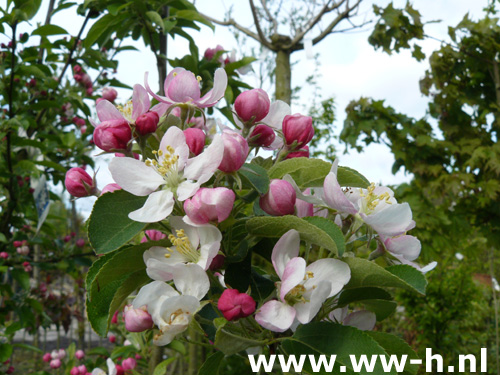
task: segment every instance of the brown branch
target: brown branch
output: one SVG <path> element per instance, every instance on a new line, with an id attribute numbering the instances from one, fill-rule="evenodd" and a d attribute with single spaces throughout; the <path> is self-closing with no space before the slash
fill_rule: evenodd
<path id="1" fill-rule="evenodd" d="M 268 21 L 272 23 L 273 26 L 272 27 L 273 33 L 277 33 L 278 29 L 278 23 L 276 19 L 272 16 L 267 6 L 266 0 L 261 0 L 261 3 L 264 10 L 268 17 Z"/>
<path id="2" fill-rule="evenodd" d="M 259 17 L 255 6 L 253 0 L 249 0 L 252 13 L 252 14 L 256 28 L 262 44 L 269 48 L 271 44 L 266 38 L 261 28 L 259 20 Z"/>
<path id="3" fill-rule="evenodd" d="M 49 3 L 46 17 L 44 25 L 49 25 L 51 21 L 52 14 L 54 9 L 55 0 L 50 0 Z M 40 47 L 38 58 L 38 63 L 41 64 L 43 60 L 44 50 L 45 49 Z M 40 37 L 40 46 L 42 43 L 42 37 Z"/>
<path id="4" fill-rule="evenodd" d="M 293 39 L 291 45 L 292 49 L 296 45 L 301 42 L 306 33 L 314 27 L 321 19 L 324 15 L 334 10 L 339 8 L 347 0 L 340 0 L 339 2 L 334 4 L 329 8 L 330 1 L 327 2 L 317 15 L 312 18 L 301 32 L 296 35 Z"/>
<path id="5" fill-rule="evenodd" d="M 200 15 L 201 15 L 209 21 L 222 26 L 232 26 L 236 28 L 238 30 L 242 32 L 249 37 L 264 45 L 269 49 L 275 51 L 275 48 L 271 45 L 273 44 L 267 43 L 267 44 L 260 39 L 259 35 L 244 27 L 237 23 L 234 19 L 230 18 L 229 20 L 225 21 L 221 21 L 213 18 L 207 15 L 200 13 Z"/>

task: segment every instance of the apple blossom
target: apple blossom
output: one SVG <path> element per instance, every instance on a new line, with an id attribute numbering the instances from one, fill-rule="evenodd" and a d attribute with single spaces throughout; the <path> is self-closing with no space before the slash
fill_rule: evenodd
<path id="1" fill-rule="evenodd" d="M 353 188 L 343 191 L 337 179 L 338 159 L 333 164 L 330 172 L 324 180 L 324 199 L 328 206 L 336 210 L 340 213 L 353 215 L 363 221 L 375 230 L 379 235 L 392 236 L 396 236 L 404 233 L 413 227 L 415 223 L 412 219 L 412 213 L 408 203 L 398 204 L 391 189 L 371 184 L 367 189 Z"/>
<path id="2" fill-rule="evenodd" d="M 114 183 L 109 183 L 111 184 L 107 184 L 102 190 L 100 195 L 102 195 L 106 193 L 111 192 L 118 190 L 121 190 L 121 188 L 118 184 Z"/>
<path id="3" fill-rule="evenodd" d="M 68 192 L 75 197 L 85 197 L 96 193 L 97 191 L 96 185 L 94 180 L 85 170 L 81 168 L 76 167 L 70 169 L 66 172 L 65 179 L 65 185 Z"/>
<path id="4" fill-rule="evenodd" d="M 306 145 L 307 146 L 303 146 L 301 149 L 288 153 L 286 157 L 285 156 L 285 160 L 288 159 L 303 157 L 309 158 L 310 155 L 309 151 L 309 147 Z"/>
<path id="5" fill-rule="evenodd" d="M 276 137 L 274 130 L 269 126 L 262 124 L 258 124 L 260 125 L 255 126 L 250 134 L 249 138 L 249 144 L 253 146 L 262 147 L 269 147 L 274 141 Z"/>
<path id="6" fill-rule="evenodd" d="M 234 109 L 242 121 L 246 123 L 249 122 L 253 123 L 258 122 L 266 117 L 269 112 L 271 103 L 267 93 L 261 89 L 253 89 L 241 93 L 236 99 L 234 103 Z"/>
<path id="7" fill-rule="evenodd" d="M 296 114 L 292 115 L 288 115 L 284 117 L 282 127 L 283 134 L 285 138 L 288 147 L 293 147 L 294 150 L 299 149 L 309 143 L 314 135 L 314 129 L 312 123 L 312 117 L 308 116 L 304 116 L 300 114 Z"/>
<path id="8" fill-rule="evenodd" d="M 215 188 L 200 188 L 193 197 L 184 202 L 184 209 L 190 224 L 200 225 L 209 223 L 210 222 L 216 222 L 220 223 L 228 218 L 232 210 L 235 199 L 235 194 L 232 190 L 222 187 Z"/>
<path id="9" fill-rule="evenodd" d="M 51 360 L 49 364 L 52 369 L 57 369 L 61 367 L 62 363 L 60 359 L 55 359 Z"/>
<path id="10" fill-rule="evenodd" d="M 51 353 L 45 353 L 43 356 L 43 361 L 46 362 L 50 362 L 52 359 Z"/>
<path id="11" fill-rule="evenodd" d="M 153 111 L 149 111 L 137 117 L 135 121 L 136 127 L 136 131 L 141 135 L 146 135 L 155 132 L 157 128 L 159 121 L 159 114 Z"/>
<path id="12" fill-rule="evenodd" d="M 136 360 L 133 358 L 130 357 L 122 361 L 122 366 L 125 371 L 132 370 L 137 366 Z"/>
<path id="13" fill-rule="evenodd" d="M 150 314 L 146 310 L 141 308 L 137 309 L 134 308 L 130 305 L 125 306 L 123 317 L 125 322 L 125 328 L 130 332 L 142 332 L 153 327 L 153 321 Z"/>
<path id="14" fill-rule="evenodd" d="M 172 211 L 176 200 L 181 202 L 193 196 L 203 183 L 209 180 L 221 162 L 224 151 L 222 140 L 219 136 L 215 137 L 210 146 L 201 154 L 193 158 L 189 158 L 189 150 L 184 133 L 178 127 L 170 127 L 161 140 L 159 150 L 155 152 L 155 159 L 149 159 L 144 162 L 130 158 L 113 158 L 109 166 L 110 171 L 115 181 L 125 190 L 135 195 L 148 197 L 143 207 L 130 213 L 128 218 L 140 222 L 155 222 L 165 219 Z M 158 190 L 159 186 L 164 188 Z"/>
<path id="15" fill-rule="evenodd" d="M 85 354 L 83 350 L 80 349 L 75 352 L 75 357 L 80 360 L 84 358 Z"/>
<path id="16" fill-rule="evenodd" d="M 281 216 L 293 214 L 295 211 L 296 193 L 292 185 L 288 181 L 284 180 L 274 179 L 270 183 L 268 192 L 260 198 L 259 205 L 263 211 L 274 216 Z"/>
<path id="17" fill-rule="evenodd" d="M 148 93 L 161 103 L 170 105 L 179 104 L 188 104 L 200 108 L 212 107 L 223 97 L 227 86 L 227 75 L 224 69 L 221 68 L 217 69 L 214 75 L 214 86 L 208 93 L 201 97 L 200 83 L 201 77 L 196 77 L 193 73 L 182 68 L 174 68 L 167 76 L 164 83 L 164 88 L 165 96 L 161 96 L 154 93 L 148 85 L 148 73 L 145 74 L 145 86 Z"/>
<path id="18" fill-rule="evenodd" d="M 98 368 L 96 368 L 92 371 L 91 375 L 117 375 L 117 370 L 116 366 L 113 362 L 111 358 L 106 359 L 106 363 L 108 368 L 108 372 L 107 374 L 102 370 Z"/>
<path id="19" fill-rule="evenodd" d="M 245 293 L 241 293 L 236 289 L 225 289 L 218 301 L 218 308 L 223 314 L 226 319 L 230 321 L 235 320 L 249 316 L 254 312 L 256 307 L 256 303 L 254 299 L 249 295 Z"/>
<path id="20" fill-rule="evenodd" d="M 348 314 L 348 310 L 347 305 L 346 307 L 333 310 L 329 315 L 330 319 L 344 325 L 355 327 L 361 330 L 366 331 L 371 331 L 375 327 L 376 321 L 376 316 L 372 311 L 363 310 L 352 312 Z"/>
<path id="21" fill-rule="evenodd" d="M 102 90 L 102 98 L 109 101 L 110 102 L 114 102 L 116 99 L 118 95 L 117 91 L 113 88 L 109 87 L 104 87 Z"/>
<path id="22" fill-rule="evenodd" d="M 339 260 L 330 258 L 320 259 L 307 266 L 305 259 L 298 257 L 300 246 L 300 240 L 299 233 L 292 229 L 284 234 L 276 244 L 271 257 L 274 268 L 281 281 L 278 285 L 277 292 L 279 299 L 266 302 L 258 311 L 255 317 L 256 321 L 263 327 L 275 332 L 283 332 L 290 328 L 295 321 L 305 324 L 309 323 L 318 312 L 325 300 L 339 293 L 343 287 L 350 279 L 350 270 L 346 263 Z"/>
<path id="23" fill-rule="evenodd" d="M 240 169 L 245 162 L 248 155 L 249 149 L 248 143 L 241 135 L 236 132 L 227 129 L 222 132 L 222 139 L 224 144 L 224 148 L 223 157 L 218 169 L 226 173 L 231 173 L 236 171 Z"/>
<path id="24" fill-rule="evenodd" d="M 206 136 L 202 129 L 195 128 L 189 128 L 184 130 L 184 134 L 186 138 L 186 142 L 189 148 L 190 152 L 196 156 L 202 152 L 205 145 Z"/>
<path id="25" fill-rule="evenodd" d="M 217 52 L 224 51 L 224 48 L 220 45 L 218 45 L 214 48 L 207 48 L 204 53 L 204 58 L 208 60 L 212 60 Z M 221 55 L 218 59 L 218 60 L 221 64 L 223 61 L 223 59 Z"/>
<path id="26" fill-rule="evenodd" d="M 93 140 L 97 147 L 107 152 L 112 152 L 116 150 L 125 150 L 129 148 L 129 143 L 132 139 L 132 135 L 130 127 L 128 123 L 125 119 L 111 119 L 102 122 L 95 127 L 93 135 Z"/>
<path id="27" fill-rule="evenodd" d="M 158 241 L 167 237 L 168 236 L 160 231 L 151 229 L 152 230 L 146 230 L 145 232 L 145 236 L 141 239 L 141 243 L 143 243 L 149 241 L 149 240 L 154 241 Z"/>

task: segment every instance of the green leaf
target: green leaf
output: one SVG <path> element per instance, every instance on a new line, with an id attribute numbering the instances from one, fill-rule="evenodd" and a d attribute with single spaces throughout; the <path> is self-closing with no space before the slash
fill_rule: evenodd
<path id="1" fill-rule="evenodd" d="M 370 336 L 382 346 L 388 355 L 396 355 L 399 361 L 404 354 L 408 356 L 403 374 L 409 374 L 416 375 L 419 369 L 419 365 L 414 365 L 410 364 L 410 359 L 419 359 L 418 355 L 415 352 L 405 341 L 398 337 L 394 335 L 382 332 L 365 332 Z"/>
<path id="2" fill-rule="evenodd" d="M 213 30 L 215 29 L 214 25 L 212 23 L 202 16 L 195 10 L 180 10 L 175 13 L 175 18 L 180 19 L 178 18 L 183 19 L 191 21 L 196 21 L 201 23 L 204 24 L 209 27 Z"/>
<path id="3" fill-rule="evenodd" d="M 322 187 L 324 182 L 324 178 L 329 174 L 332 166 L 330 163 L 318 159 L 300 158 L 293 158 L 280 162 L 268 170 L 270 179 L 280 179 L 287 174 L 291 176 L 300 188 L 315 187 Z M 347 167 L 338 167 L 337 174 L 337 178 L 341 186 L 358 187 L 365 188 L 369 185 L 369 181 L 357 171 Z"/>
<path id="4" fill-rule="evenodd" d="M 220 327 L 219 326 L 216 333 L 214 345 L 223 353 L 229 356 L 237 353 L 250 347 L 256 346 L 260 346 L 264 345 L 265 341 L 240 336 L 238 331 L 233 328 L 234 324 L 232 323 L 228 322 Z"/>
<path id="5" fill-rule="evenodd" d="M 68 32 L 63 28 L 59 26 L 55 25 L 47 24 L 49 25 L 44 25 L 39 27 L 35 30 L 33 31 L 31 35 L 47 36 L 52 35 L 68 34 Z"/>
<path id="6" fill-rule="evenodd" d="M 176 357 L 171 357 L 159 363 L 154 370 L 153 375 L 164 375 L 166 374 L 168 365 L 175 361 L 176 359 Z"/>
<path id="7" fill-rule="evenodd" d="M 263 216 L 251 218 L 247 222 L 247 229 L 250 234 L 260 237 L 265 237 L 278 238 L 291 229 L 294 229 L 298 231 L 302 240 L 325 248 L 338 255 L 338 250 L 337 245 L 330 235 L 316 225 L 312 224 L 305 220 L 295 216 L 287 215 L 279 217 Z"/>
<path id="8" fill-rule="evenodd" d="M 146 16 L 155 24 L 160 27 L 161 27 L 162 31 L 165 32 L 164 23 L 162 18 L 159 13 L 158 13 L 154 11 L 148 11 L 147 13 L 146 11 Z"/>
<path id="9" fill-rule="evenodd" d="M 11 272 L 12 277 L 13 277 L 23 289 L 28 290 L 30 289 L 30 279 L 29 274 L 22 269 L 16 268 L 14 268 Z"/>
<path id="10" fill-rule="evenodd" d="M 270 180 L 265 169 L 258 165 L 254 164 L 245 163 L 242 168 L 238 172 L 242 179 L 243 187 L 247 188 L 250 187 L 256 190 L 260 194 L 262 195 L 268 192 Z"/>
<path id="11" fill-rule="evenodd" d="M 385 350 L 371 337 L 364 332 L 353 327 L 345 326 L 339 324 L 324 322 L 314 322 L 306 325 L 299 326 L 296 331 L 291 340 L 284 340 L 282 346 L 288 355 L 312 354 L 317 355 L 321 354 L 328 355 L 336 355 L 335 365 L 333 373 L 340 373 L 339 369 L 340 365 L 345 365 L 348 371 L 345 373 L 353 373 L 353 367 L 350 358 L 353 354 L 359 361 L 360 355 L 366 355 L 370 360 L 372 355 L 386 355 Z M 373 372 L 369 372 L 363 367 L 359 374 L 373 374 L 380 375 L 385 374 L 378 358 Z M 305 361 L 304 371 L 310 374 L 314 374 L 309 361 Z M 323 366 L 321 374 L 326 374 Z M 390 374 L 397 374 L 393 369 Z"/>
<path id="12" fill-rule="evenodd" d="M 219 373 L 219 369 L 223 359 L 224 359 L 224 354 L 221 352 L 216 352 L 211 355 L 206 360 L 199 370 L 197 375 L 218 375 Z"/>
<path id="13" fill-rule="evenodd" d="M 416 291 L 424 295 L 427 282 L 424 276 L 421 272 L 410 266 L 406 265 L 401 265 L 391 266 L 385 269 L 373 262 L 365 259 L 357 258 L 344 258 L 343 260 L 348 264 L 351 270 L 351 279 L 345 288 L 374 287 L 393 287 L 405 289 L 411 291 Z"/>
<path id="14" fill-rule="evenodd" d="M 332 221 L 328 219 L 321 217 L 304 217 L 303 219 L 321 229 L 330 236 L 335 243 L 336 244 L 339 257 L 343 257 L 342 256 L 345 250 L 345 239 L 343 234 L 340 228 Z"/>
<path id="15" fill-rule="evenodd" d="M 92 266 L 87 277 L 86 285 L 90 284 L 90 288 L 87 289 L 88 293 L 86 306 L 87 310 L 87 314 L 92 327 L 99 335 L 104 336 L 106 335 L 112 316 L 116 310 L 128 296 L 132 292 L 149 281 L 145 269 L 146 267 L 143 260 L 143 252 L 153 246 L 167 246 L 171 244 L 167 239 L 160 241 L 152 241 L 138 245 L 126 247 L 104 256 L 105 261 L 97 260 L 98 266 Z"/>
<path id="16" fill-rule="evenodd" d="M 14 343 L 13 346 L 15 348 L 20 348 L 38 353 L 42 353 L 44 352 L 40 349 L 32 345 L 20 343 Z"/>
<path id="17" fill-rule="evenodd" d="M 12 345 L 5 343 L 1 343 L 0 346 L 0 362 L 2 362 L 2 363 L 10 359 L 13 350 Z"/>
<path id="18" fill-rule="evenodd" d="M 385 319 L 391 315 L 395 310 L 397 306 L 397 303 L 393 301 L 374 299 L 370 299 L 362 302 L 365 308 L 366 309 L 374 313 L 375 313 L 377 321 L 381 321 Z"/>
<path id="19" fill-rule="evenodd" d="M 107 193 L 98 198 L 94 205 L 89 221 L 88 228 L 88 233 L 90 244 L 95 249 L 96 254 L 107 253 L 116 249 L 125 244 L 133 238 L 145 227 L 145 223 L 136 222 L 128 218 L 129 213 L 142 207 L 148 197 L 139 197 L 122 190 L 118 190 L 110 193 Z"/>
<path id="20" fill-rule="evenodd" d="M 366 309 L 375 313 L 378 321 L 380 321 L 386 318 L 393 313 L 397 305 L 392 299 L 392 297 L 388 292 L 383 289 L 372 287 L 348 289 L 343 291 L 339 298 L 338 307 L 344 307 L 351 303 L 362 303 Z"/>

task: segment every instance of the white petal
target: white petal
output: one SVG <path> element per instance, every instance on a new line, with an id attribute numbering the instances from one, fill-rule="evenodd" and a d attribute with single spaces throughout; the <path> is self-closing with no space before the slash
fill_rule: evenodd
<path id="1" fill-rule="evenodd" d="M 109 375 L 115 375 L 117 374 L 117 370 L 115 365 L 111 358 L 108 358 L 106 362 L 108 367 L 108 371 Z"/>
<path id="2" fill-rule="evenodd" d="M 173 267 L 174 282 L 177 289 L 179 291 L 184 295 L 189 295 L 201 300 L 207 293 L 210 287 L 210 281 L 204 269 L 196 264 L 183 264 L 181 263 Z"/>
<path id="3" fill-rule="evenodd" d="M 133 107 L 132 118 L 134 121 L 140 116 L 148 111 L 150 107 L 150 100 L 147 91 L 141 85 L 137 84 L 133 87 L 132 101 L 133 99 Z"/>
<path id="4" fill-rule="evenodd" d="M 163 190 L 150 194 L 143 207 L 137 210 L 130 213 L 129 216 L 130 219 L 138 222 L 151 223 L 160 221 L 164 219 L 169 216 L 173 209 L 174 203 L 175 203 L 173 193 L 167 190 Z"/>
<path id="5" fill-rule="evenodd" d="M 119 119 L 124 119 L 123 115 L 121 113 L 112 103 L 107 100 L 101 100 L 96 106 L 97 115 L 98 115 L 100 121 L 102 122 L 110 120 Z"/>
<path id="6" fill-rule="evenodd" d="M 202 107 L 212 106 L 224 96 L 228 81 L 227 74 L 223 68 L 218 68 L 214 75 L 214 84 L 213 88 L 209 92 L 196 102 L 196 103 Z"/>
<path id="7" fill-rule="evenodd" d="M 329 314 L 329 318 L 333 321 L 334 321 L 338 323 L 342 323 L 347 315 L 348 315 L 348 307 L 346 306 L 342 308 L 338 308 L 334 310 Z"/>
<path id="8" fill-rule="evenodd" d="M 353 215 L 357 213 L 358 209 L 354 205 L 346 196 L 343 191 L 337 179 L 337 174 L 338 158 L 333 163 L 331 172 L 327 176 L 324 181 L 324 199 L 328 206 L 343 213 L 348 213 Z"/>
<path id="9" fill-rule="evenodd" d="M 275 332 L 283 332 L 290 328 L 295 318 L 296 312 L 294 308 L 286 304 L 276 300 L 272 300 L 265 303 L 258 311 L 255 316 L 255 320 L 263 327 Z"/>
<path id="10" fill-rule="evenodd" d="M 419 255 L 421 250 L 421 244 L 419 240 L 415 237 L 410 235 L 404 235 L 397 237 L 393 238 L 389 238 L 384 241 L 386 247 L 389 252 L 400 255 L 404 256 L 406 259 L 411 261 L 416 259 Z"/>
<path id="11" fill-rule="evenodd" d="M 154 281 L 142 287 L 134 300 L 132 304 L 134 308 L 138 309 L 144 306 L 153 310 L 154 304 L 162 297 L 169 297 L 174 296 L 179 294 L 174 288 L 164 282 L 160 281 Z M 152 312 L 148 310 L 151 314 Z"/>
<path id="12" fill-rule="evenodd" d="M 328 281 L 331 285 L 331 291 L 328 298 L 333 296 L 340 292 L 343 286 L 349 282 L 351 274 L 349 266 L 345 263 L 336 259 L 327 258 L 315 261 L 306 268 L 306 272 L 313 272 L 313 277 L 308 279 L 304 284 L 307 289 L 311 289 L 315 285 L 319 284 L 322 280 Z"/>
<path id="13" fill-rule="evenodd" d="M 209 268 L 212 261 L 215 256 L 217 255 L 220 248 L 220 241 L 212 243 L 211 243 L 207 245 L 204 245 L 200 247 L 200 259 L 197 264 L 205 270 Z"/>
<path id="14" fill-rule="evenodd" d="M 376 316 L 373 312 L 364 310 L 362 311 L 357 311 L 350 314 L 346 317 L 343 323 L 346 325 L 358 328 L 359 330 L 369 331 L 373 329 L 376 323 Z"/>
<path id="15" fill-rule="evenodd" d="M 222 160 L 224 152 L 224 146 L 223 141 L 220 135 L 216 135 L 211 143 L 204 152 L 197 156 L 188 160 L 184 173 L 184 177 L 189 180 L 195 180 L 202 184 L 210 179 L 219 166 Z"/>
<path id="16" fill-rule="evenodd" d="M 273 248 L 272 257 L 271 257 L 274 268 L 281 280 L 285 268 L 287 263 L 293 258 L 298 256 L 300 248 L 300 238 L 299 234 L 295 229 L 291 229 L 282 236 Z"/>
<path id="17" fill-rule="evenodd" d="M 147 166 L 144 162 L 128 157 L 116 157 L 111 160 L 109 167 L 110 172 L 115 182 L 125 190 L 135 195 L 140 196 L 149 195 L 165 182 L 162 176 L 156 172 L 153 168 Z"/>
<path id="18" fill-rule="evenodd" d="M 390 236 L 394 236 L 403 233 L 410 224 L 412 219 L 412 213 L 409 204 L 405 202 L 406 203 L 390 205 L 384 210 L 372 215 L 361 214 L 361 216 L 365 222 L 369 225 L 379 234 Z"/>
<path id="19" fill-rule="evenodd" d="M 200 187 L 200 183 L 196 182 L 187 181 L 183 181 L 178 185 L 177 190 L 177 199 L 182 202 L 191 197 L 198 191 Z"/>
<path id="20" fill-rule="evenodd" d="M 172 268 L 175 264 L 168 264 L 157 259 L 151 258 L 146 263 L 146 272 L 149 277 L 154 280 L 163 282 L 172 280 L 173 278 Z"/>
<path id="21" fill-rule="evenodd" d="M 310 322 L 319 311 L 323 303 L 328 297 L 330 294 L 331 288 L 331 284 L 326 281 L 321 281 L 311 292 L 304 296 L 308 302 L 299 302 L 294 305 L 296 312 L 296 317 L 302 324 L 306 324 Z"/>
<path id="22" fill-rule="evenodd" d="M 300 257 L 295 257 L 290 260 L 287 264 L 285 268 L 283 273 L 281 286 L 280 291 L 280 298 L 284 303 L 286 294 L 292 290 L 296 286 L 301 283 L 304 279 L 305 274 L 306 270 L 306 263 L 304 259 Z"/>
<path id="23" fill-rule="evenodd" d="M 191 244 L 193 248 L 197 249 L 200 243 L 200 239 L 199 232 L 197 227 L 191 226 L 185 223 L 180 216 L 173 216 L 169 218 L 172 229 L 176 230 L 183 229 Z"/>
<path id="24" fill-rule="evenodd" d="M 187 160 L 189 156 L 189 148 L 186 142 L 185 136 L 182 130 L 178 127 L 172 126 L 167 131 L 162 138 L 159 148 L 161 150 L 165 153 L 168 146 L 172 147 L 174 150 L 174 154 L 179 157 L 177 163 L 179 171 L 183 170 Z M 160 156 L 160 162 L 164 159 Z"/>
<path id="25" fill-rule="evenodd" d="M 269 113 L 267 115 L 261 122 L 266 124 L 278 130 L 282 130 L 282 123 L 285 116 L 291 114 L 291 109 L 289 105 L 281 100 L 277 100 L 270 105 Z"/>

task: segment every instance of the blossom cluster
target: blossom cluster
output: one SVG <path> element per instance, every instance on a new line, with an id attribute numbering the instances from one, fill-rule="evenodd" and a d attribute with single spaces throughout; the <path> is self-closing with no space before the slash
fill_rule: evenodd
<path id="1" fill-rule="evenodd" d="M 309 157 L 308 144 L 314 136 L 313 118 L 300 114 L 292 114 L 289 106 L 280 100 L 272 102 L 264 89 L 254 89 L 243 92 L 236 99 L 232 108 L 233 126 L 219 125 L 219 132 L 208 131 L 204 110 L 217 104 L 224 96 L 228 80 L 223 68 L 215 71 L 213 88 L 202 96 L 200 88 L 201 78 L 182 68 L 174 68 L 167 77 L 161 95 L 151 91 L 146 73 L 144 85 L 135 84 L 131 100 L 122 106 L 115 106 L 110 100 L 102 99 L 96 106 L 98 121 L 91 121 L 94 127 L 94 142 L 103 152 L 116 154 L 108 166 L 114 181 L 99 191 L 95 179 L 80 168 L 69 169 L 66 179 L 67 190 L 76 197 L 105 194 L 122 189 L 135 196 L 147 197 L 143 206 L 130 212 L 128 216 L 133 221 L 145 223 L 160 223 L 165 230 L 149 229 L 141 242 L 168 240 L 169 246 L 152 245 L 142 254 L 147 274 L 152 281 L 141 288 L 133 300 L 124 310 L 125 327 L 133 333 L 156 328 L 153 341 L 157 345 L 166 345 L 187 328 L 196 314 L 208 303 L 214 302 L 221 314 L 229 321 L 250 318 L 269 331 L 283 332 L 316 319 L 326 319 L 369 329 L 375 324 L 374 313 L 360 310 L 349 315 L 346 308 L 337 308 L 335 301 L 351 278 L 351 270 L 346 262 L 331 255 L 312 258 L 305 251 L 307 244 L 296 229 L 287 230 L 274 245 L 270 261 L 274 270 L 275 290 L 268 299 L 258 304 L 248 291 L 241 291 L 226 284 L 223 267 L 227 249 L 223 245 L 224 232 L 245 204 L 239 172 L 249 170 L 244 164 L 262 149 L 274 155 L 274 166 L 290 159 Z M 338 159 L 327 175 L 316 187 L 301 189 L 290 175 L 270 180 L 267 192 L 258 196 L 258 205 L 263 215 L 274 216 L 322 217 L 338 225 L 348 241 L 357 240 L 361 228 L 378 243 L 370 258 L 384 256 L 394 264 L 403 263 L 421 269 L 414 261 L 420 253 L 420 241 L 406 232 L 415 226 L 409 204 L 397 202 L 391 189 L 373 184 L 365 188 L 344 188 L 338 182 Z M 222 293 L 216 294 L 209 292 L 213 286 L 224 289 Z M 214 58 L 213 50 L 206 58 Z M 158 102 L 152 106 L 151 97 Z M 178 117 L 176 122 L 170 121 L 172 117 Z"/>

